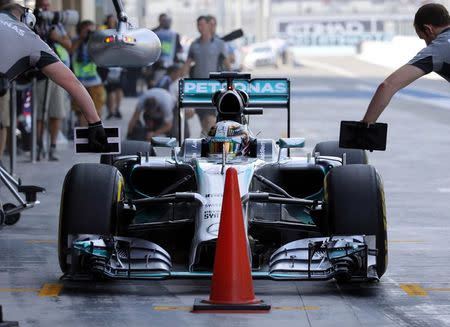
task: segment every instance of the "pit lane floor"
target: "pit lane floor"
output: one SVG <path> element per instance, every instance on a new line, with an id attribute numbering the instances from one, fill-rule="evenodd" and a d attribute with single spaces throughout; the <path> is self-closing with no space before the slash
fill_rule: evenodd
<path id="1" fill-rule="evenodd" d="M 338 285 L 334 282 L 293 282 L 255 281 L 255 295 L 273 304 L 273 310 L 267 314 L 194 314 L 190 312 L 195 298 L 207 298 L 209 290 L 209 281 L 174 280 L 160 281 L 77 282 L 61 282 L 57 258 L 57 237 L 59 202 L 62 183 L 67 170 L 76 162 L 94 162 L 99 159 L 95 156 L 74 157 L 71 144 L 59 146 L 61 161 L 57 163 L 44 161 L 31 165 L 24 155 L 19 156 L 17 174 L 27 184 L 42 185 L 48 192 L 40 197 L 41 205 L 24 213 L 18 224 L 0 229 L 0 303 L 3 307 L 5 319 L 19 321 L 20 326 L 275 326 L 450 326 L 450 223 L 450 175 L 447 164 L 450 160 L 449 124 L 450 120 L 450 95 L 446 81 L 423 80 L 408 88 L 409 92 L 396 97 L 380 120 L 390 123 L 387 152 L 373 153 L 368 156 L 384 179 L 388 217 L 389 261 L 388 271 L 379 283 Z M 285 67 L 277 71 L 260 71 L 259 75 L 290 76 L 292 81 L 292 136 L 305 136 L 308 144 L 302 153 L 310 152 L 317 142 L 337 138 L 340 120 L 360 120 L 372 93 L 377 85 L 390 70 L 361 62 L 353 58 L 330 58 L 305 58 L 304 66 L 293 68 Z M 262 117 L 252 118 L 251 125 L 255 134 L 261 131 L 260 137 L 279 137 L 284 131 L 284 117 L 277 111 L 269 111 Z M 121 108 L 126 117 L 131 116 L 136 99 L 126 99 Z M 107 122 L 126 128 L 127 120 Z M 193 133 L 198 132 L 198 122 L 192 121 Z M 5 188 L 1 187 L 2 199 L 6 202 Z M 275 129 L 272 121 L 279 121 Z"/>

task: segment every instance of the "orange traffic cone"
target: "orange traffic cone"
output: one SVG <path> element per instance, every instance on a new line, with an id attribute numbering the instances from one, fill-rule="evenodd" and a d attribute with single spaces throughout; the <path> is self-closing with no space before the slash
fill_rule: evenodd
<path id="1" fill-rule="evenodd" d="M 237 173 L 236 168 L 227 168 L 218 238 L 217 240 L 210 296 L 209 300 L 196 299 L 193 310 L 194 312 L 205 311 L 220 311 L 224 310 L 256 312 L 267 311 L 271 308 L 268 304 L 255 298 L 249 258 L 247 248 L 247 240 L 243 218 L 241 200 Z"/>

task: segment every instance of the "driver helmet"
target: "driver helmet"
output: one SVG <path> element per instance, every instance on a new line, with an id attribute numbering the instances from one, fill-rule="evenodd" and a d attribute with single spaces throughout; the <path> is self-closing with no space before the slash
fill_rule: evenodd
<path id="1" fill-rule="evenodd" d="M 218 121 L 210 130 L 207 137 L 208 149 L 208 157 L 217 158 L 222 158 L 224 151 L 227 159 L 233 159 L 237 156 L 243 156 L 247 155 L 249 151 L 250 135 L 247 126 L 238 123 L 234 121 L 225 121 Z"/>

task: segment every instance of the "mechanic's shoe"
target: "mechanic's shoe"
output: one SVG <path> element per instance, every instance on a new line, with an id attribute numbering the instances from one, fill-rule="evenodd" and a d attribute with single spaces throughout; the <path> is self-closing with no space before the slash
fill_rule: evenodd
<path id="1" fill-rule="evenodd" d="M 48 160 L 51 161 L 59 161 L 59 159 L 55 154 L 56 151 L 56 147 L 53 146 L 50 148 Z"/>
<path id="2" fill-rule="evenodd" d="M 115 114 L 113 113 L 109 113 L 106 118 L 106 120 L 108 120 L 115 117 Z"/>
<path id="3" fill-rule="evenodd" d="M 119 110 L 115 113 L 115 117 L 118 119 L 122 119 L 122 116 Z"/>

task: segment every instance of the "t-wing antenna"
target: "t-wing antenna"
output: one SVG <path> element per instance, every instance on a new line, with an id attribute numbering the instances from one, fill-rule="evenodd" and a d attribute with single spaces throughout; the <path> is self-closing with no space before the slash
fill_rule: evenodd
<path id="1" fill-rule="evenodd" d="M 251 74 L 247 73 L 227 72 L 216 72 L 218 73 L 213 72 L 215 73 L 210 73 L 210 79 L 225 80 L 226 80 L 227 84 L 227 89 L 230 90 L 234 89 L 233 81 L 236 79 L 243 79 L 247 80 L 251 79 Z"/>

